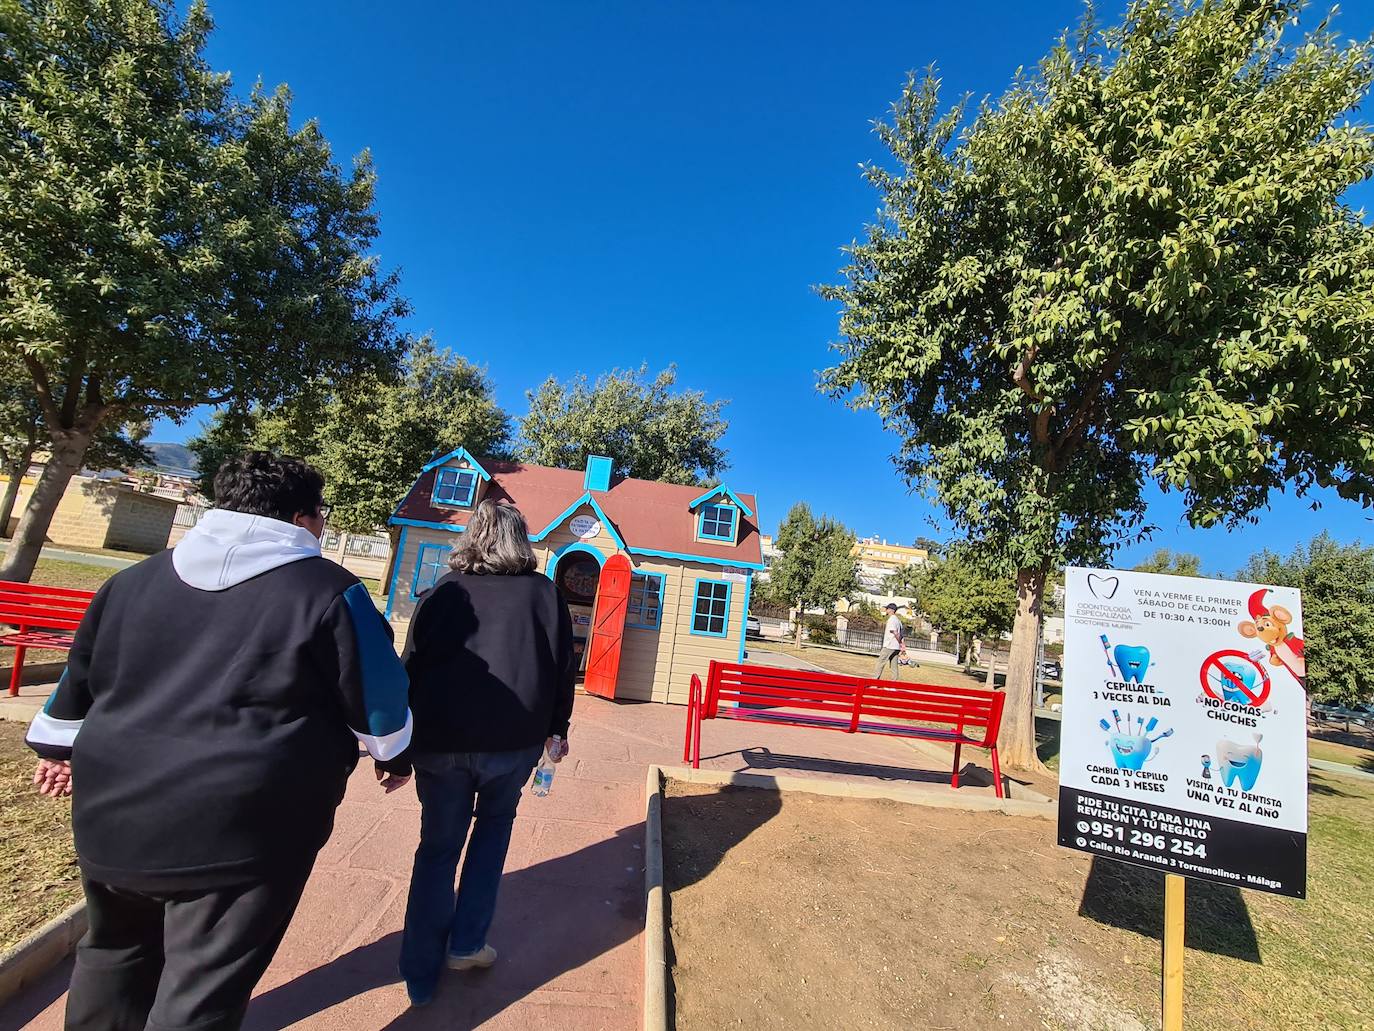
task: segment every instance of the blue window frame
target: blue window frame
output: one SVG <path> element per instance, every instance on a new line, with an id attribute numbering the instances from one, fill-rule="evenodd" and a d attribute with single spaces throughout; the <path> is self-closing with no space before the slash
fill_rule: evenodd
<path id="1" fill-rule="evenodd" d="M 731 592 L 731 584 L 727 582 L 701 579 L 696 582 L 695 597 L 691 633 L 697 635 L 724 637 L 728 636 L 728 620 Z"/>
<path id="2" fill-rule="evenodd" d="M 437 474 L 432 499 L 435 504 L 460 507 L 471 507 L 475 494 L 479 475 L 475 470 L 446 467 L 439 470 Z"/>
<path id="3" fill-rule="evenodd" d="M 735 522 L 738 509 L 729 505 L 710 504 L 702 507 L 699 520 L 699 536 L 703 539 L 734 542 L 735 538 Z"/>
<path id="4" fill-rule="evenodd" d="M 657 629 L 661 626 L 662 604 L 665 578 L 663 574 L 647 573 L 634 573 L 632 577 L 626 619 L 626 626 L 647 629 Z"/>
<path id="5" fill-rule="evenodd" d="M 448 558 L 452 548 L 444 544 L 422 543 L 419 547 L 412 583 L 411 598 L 417 598 L 422 593 L 432 587 L 448 570 Z"/>

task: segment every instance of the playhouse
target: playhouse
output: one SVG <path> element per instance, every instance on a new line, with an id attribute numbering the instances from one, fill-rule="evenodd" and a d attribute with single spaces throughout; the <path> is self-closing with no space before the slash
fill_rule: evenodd
<path id="1" fill-rule="evenodd" d="M 592 455 L 583 471 L 514 463 L 479 461 L 461 447 L 428 463 L 389 521 L 397 531 L 385 613 L 402 635 L 419 596 L 448 571 L 447 557 L 476 505 L 488 498 L 515 504 L 525 516 L 541 572 L 555 581 L 569 604 L 588 690 L 608 697 L 686 703 L 692 674 L 706 676 L 711 659 L 736 662 L 743 660 L 746 618 L 754 573 L 762 569 L 757 500 L 723 485 L 708 489 L 612 476 L 611 460 Z"/>

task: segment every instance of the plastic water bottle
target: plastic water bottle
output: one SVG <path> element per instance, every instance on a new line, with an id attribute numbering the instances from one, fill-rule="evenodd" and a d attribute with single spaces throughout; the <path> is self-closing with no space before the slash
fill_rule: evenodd
<path id="1" fill-rule="evenodd" d="M 539 797 L 544 797 L 549 795 L 555 772 L 555 764 L 550 755 L 550 751 L 546 748 L 539 764 L 536 768 L 532 785 L 532 794 Z M 561 737 L 555 735 L 552 739 L 552 747 L 555 752 L 561 752 Z"/>

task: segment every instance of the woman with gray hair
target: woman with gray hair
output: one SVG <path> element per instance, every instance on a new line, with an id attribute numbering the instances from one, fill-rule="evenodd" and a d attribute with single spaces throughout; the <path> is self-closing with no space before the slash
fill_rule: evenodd
<path id="1" fill-rule="evenodd" d="M 412 619 L 404 659 L 410 678 L 410 700 L 415 727 L 412 745 L 399 761 L 379 763 L 378 776 L 407 774 L 413 764 L 422 812 L 421 840 L 415 856 L 399 965 L 413 1006 L 425 1005 L 432 999 L 443 967 L 466 969 L 491 967 L 497 953 L 487 942 L 512 826 L 523 787 L 547 746 L 555 762 L 566 754 L 566 743 L 554 752 L 552 737 L 566 741 L 576 675 L 571 620 L 566 603 L 550 579 L 537 573 L 526 522 L 517 508 L 488 500 L 480 503 L 450 560 L 451 571 L 421 596 Z M 467 847 L 458 892 L 453 883 L 466 838 Z"/>

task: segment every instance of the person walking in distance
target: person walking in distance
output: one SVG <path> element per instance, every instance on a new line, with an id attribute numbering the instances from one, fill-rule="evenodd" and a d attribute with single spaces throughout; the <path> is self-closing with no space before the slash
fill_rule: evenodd
<path id="1" fill-rule="evenodd" d="M 73 827 L 90 928 L 78 946 L 65 1015 L 68 1031 L 231 1031 L 241 1026 L 250 996 L 286 932 L 318 852 L 328 838 L 361 742 L 376 759 L 391 759 L 407 747 L 412 731 L 405 672 L 393 648 L 390 630 L 358 578 L 319 554 L 325 519 L 322 476 L 303 461 L 253 451 L 228 460 L 213 479 L 217 505 L 173 548 L 116 574 L 97 593 L 77 631 L 61 681 L 26 736 L 40 758 L 34 782 L 45 795 L 73 795 Z M 405 781 L 389 776 L 382 786 L 392 791 Z"/>
<path id="2" fill-rule="evenodd" d="M 900 680 L 899 658 L 904 661 L 907 657 L 905 642 L 905 626 L 897 615 L 897 606 L 892 602 L 885 607 L 888 614 L 884 630 L 881 648 L 874 674 L 875 679 L 882 679 L 885 668 L 890 665 L 894 679 Z"/>
<path id="3" fill-rule="evenodd" d="M 538 572 L 525 518 L 516 507 L 486 499 L 478 506 L 450 559 L 451 570 L 421 596 L 411 621 L 405 655 L 417 728 L 410 750 L 398 760 L 379 764 L 380 771 L 407 776 L 413 763 L 422 811 L 421 840 L 415 854 L 399 966 L 413 1006 L 430 1003 L 445 965 L 456 970 L 491 967 L 498 955 L 487 940 L 521 792 L 544 752 L 557 763 L 565 756 L 577 669 L 569 608 L 552 581 Z M 455 875 L 466 843 L 461 879 L 455 895 Z"/>

